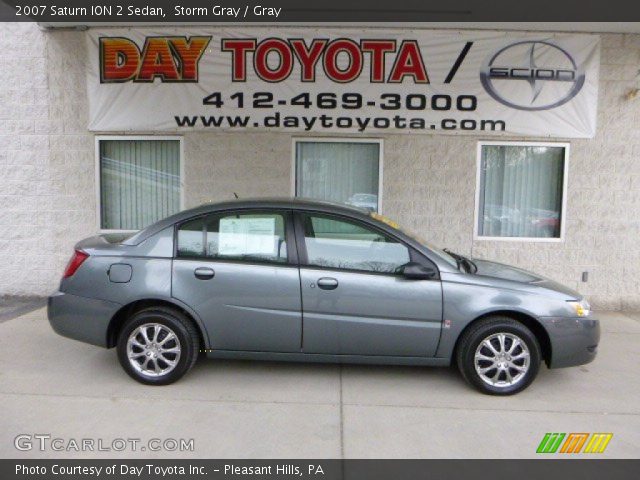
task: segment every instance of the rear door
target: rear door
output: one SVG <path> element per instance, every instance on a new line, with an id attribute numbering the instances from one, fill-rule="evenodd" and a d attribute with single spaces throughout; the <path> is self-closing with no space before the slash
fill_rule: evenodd
<path id="1" fill-rule="evenodd" d="M 442 318 L 442 292 L 440 279 L 424 280 L 410 280 L 396 273 L 397 268 L 411 261 L 430 262 L 406 245 L 369 224 L 344 217 L 312 213 L 299 213 L 296 222 L 303 308 L 303 352 L 308 353 L 382 356 L 434 356 L 439 341 Z"/>
<path id="2" fill-rule="evenodd" d="M 176 240 L 176 257 L 173 262 L 172 295 L 193 308 L 205 324 L 213 349 L 240 351 L 285 352 L 299 352 L 301 347 L 301 305 L 299 276 L 291 216 L 289 211 L 252 211 L 240 210 L 209 215 L 187 221 L 177 227 Z"/>

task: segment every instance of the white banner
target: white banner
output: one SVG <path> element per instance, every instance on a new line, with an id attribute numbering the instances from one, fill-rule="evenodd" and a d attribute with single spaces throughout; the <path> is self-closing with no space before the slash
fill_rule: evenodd
<path id="1" fill-rule="evenodd" d="M 159 29 L 91 29 L 88 35 L 91 67 L 88 71 L 90 131 L 178 132 L 204 130 L 369 133 L 443 133 L 484 135 L 509 134 L 528 136 L 589 138 L 595 135 L 598 91 L 599 37 L 594 35 L 569 35 L 346 28 L 163 27 Z"/>

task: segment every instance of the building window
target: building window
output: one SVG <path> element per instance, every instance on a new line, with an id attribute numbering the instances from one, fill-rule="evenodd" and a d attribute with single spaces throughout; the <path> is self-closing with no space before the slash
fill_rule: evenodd
<path id="1" fill-rule="evenodd" d="M 318 139 L 310 141 L 295 140 L 295 192 L 296 196 L 342 203 L 378 212 L 381 206 L 380 189 L 382 170 L 382 142 L 378 140 L 355 140 Z"/>
<path id="2" fill-rule="evenodd" d="M 557 240 L 563 237 L 564 205 L 569 144 L 523 143 L 505 143 L 483 142 L 479 146 L 479 161 L 476 236 L 480 238 L 505 239 Z"/>
<path id="3" fill-rule="evenodd" d="M 137 137 L 98 137 L 96 146 L 98 159 L 100 230 L 138 230 L 181 210 L 181 138 Z"/>

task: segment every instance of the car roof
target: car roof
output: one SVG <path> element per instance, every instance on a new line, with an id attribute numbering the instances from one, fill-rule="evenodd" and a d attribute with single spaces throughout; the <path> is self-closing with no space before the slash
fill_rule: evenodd
<path id="1" fill-rule="evenodd" d="M 426 256 L 442 270 L 447 271 L 458 271 L 429 251 L 429 249 L 401 231 L 393 228 L 382 219 L 376 218 L 367 209 L 336 203 L 303 198 L 277 197 L 267 197 L 265 198 L 257 198 L 237 199 L 214 203 L 207 203 L 175 214 L 147 227 L 134 235 L 123 241 L 122 244 L 131 246 L 138 245 L 148 238 L 177 223 L 199 216 L 222 211 L 256 209 L 307 210 L 316 212 L 341 215 L 360 220 L 375 225 L 380 229 L 399 238 Z"/>
<path id="2" fill-rule="evenodd" d="M 190 218 L 226 210 L 267 209 L 306 210 L 318 211 L 328 213 L 344 214 L 355 218 L 369 218 L 367 210 L 334 202 L 322 201 L 297 197 L 266 197 L 262 198 L 233 199 L 221 202 L 209 202 L 190 209 L 184 210 L 148 226 L 124 241 L 124 245 L 137 245 L 159 231 Z"/>

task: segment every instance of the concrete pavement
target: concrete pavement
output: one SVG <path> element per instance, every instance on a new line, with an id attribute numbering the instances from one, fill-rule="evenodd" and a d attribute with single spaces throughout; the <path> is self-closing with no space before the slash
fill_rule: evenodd
<path id="1" fill-rule="evenodd" d="M 535 449 L 546 432 L 613 432 L 613 437 L 603 458 L 638 458 L 640 442 L 640 314 L 597 312 L 604 324 L 598 359 L 587 366 L 557 370 L 543 369 L 532 386 L 516 396 L 504 398 L 484 396 L 467 386 L 455 370 L 445 368 L 350 366 L 200 360 L 192 372 L 176 384 L 165 387 L 146 387 L 131 380 L 120 368 L 114 350 L 106 350 L 59 337 L 50 328 L 43 308 L 0 324 L 0 359 L 4 367 L 0 372 L 0 458 L 32 458 L 55 457 L 100 458 L 202 457 L 221 458 L 509 458 L 536 457 Z M 194 439 L 194 452 L 110 452 L 38 451 L 36 441 L 32 451 L 19 451 L 13 446 L 16 435 L 43 433 L 65 440 L 100 439 L 108 446 L 116 438 L 138 438 L 145 444 L 151 438 Z"/>

